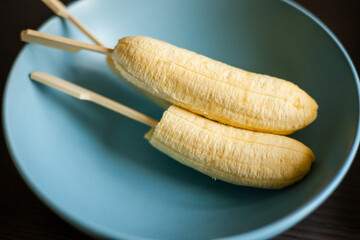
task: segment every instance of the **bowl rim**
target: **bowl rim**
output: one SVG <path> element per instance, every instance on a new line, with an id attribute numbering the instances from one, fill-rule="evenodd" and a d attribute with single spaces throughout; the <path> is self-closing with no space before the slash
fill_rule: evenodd
<path id="1" fill-rule="evenodd" d="M 359 94 L 360 90 L 360 86 L 358 74 L 350 57 L 341 43 L 332 31 L 321 21 L 313 14 L 299 4 L 291 0 L 282 0 L 280 1 L 291 6 L 312 20 L 326 32 L 336 44 L 344 56 L 353 74 L 355 83 L 359 109 L 358 114 L 358 120 L 356 134 L 349 152 L 343 165 L 327 186 L 314 197 L 308 201 L 302 204 L 299 208 L 285 216 L 269 224 L 247 232 L 222 238 L 221 239 L 235 240 L 236 239 L 259 239 L 270 238 L 280 234 L 293 226 L 305 218 L 322 204 L 334 191 L 339 185 L 348 171 L 356 155 L 359 146 L 360 138 L 360 98 Z M 27 43 L 20 51 L 13 63 L 4 88 L 2 110 L 2 124 L 6 145 L 9 151 L 9 154 L 18 172 L 26 184 L 32 191 L 47 207 L 74 227 L 85 233 L 95 237 L 103 237 L 140 240 L 144 238 L 126 234 L 109 229 L 93 223 L 89 221 L 85 221 L 73 215 L 65 209 L 59 206 L 51 200 L 37 187 L 35 183 L 22 167 L 18 157 L 7 126 L 7 104 L 9 83 L 15 71 L 14 67 L 25 52 L 28 45 Z M 45 31 L 50 27 L 58 16 L 52 16 L 43 23 L 38 29 L 38 31 Z M 67 5 L 70 11 L 80 7 L 88 1 L 75 1 Z"/>

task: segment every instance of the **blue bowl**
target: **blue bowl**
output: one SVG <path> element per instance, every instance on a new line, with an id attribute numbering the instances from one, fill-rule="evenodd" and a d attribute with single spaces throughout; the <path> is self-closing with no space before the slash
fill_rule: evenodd
<path id="1" fill-rule="evenodd" d="M 32 71 L 43 71 L 69 80 L 129 106 L 160 120 L 163 111 L 114 75 L 106 64 L 105 57 L 99 54 L 87 52 L 74 54 L 36 45 L 27 45 L 20 53 L 9 76 L 4 97 L 3 121 L 8 146 L 18 170 L 32 189 L 51 209 L 76 226 L 91 234 L 109 238 L 136 239 L 150 238 L 173 239 L 206 239 L 210 238 L 249 239 L 259 239 L 271 237 L 287 229 L 312 212 L 334 191 L 348 170 L 355 155 L 359 142 L 359 81 L 351 60 L 335 36 L 315 17 L 295 3 L 287 1 L 247 0 L 240 1 L 234 0 L 174 0 L 100 1 L 91 0 L 77 2 L 71 5 L 71 12 L 92 29 L 95 34 L 110 47 L 114 47 L 120 37 L 132 35 L 145 35 L 166 41 L 249 71 L 276 76 L 293 82 L 309 93 L 319 104 L 318 119 L 307 128 L 291 135 L 312 149 L 317 157 L 309 175 L 299 183 L 282 190 L 267 190 L 236 186 L 212 179 L 174 161 L 151 147 L 143 137 L 149 128 L 91 103 L 80 101 L 49 88 L 30 81 L 28 75 Z M 40 31 L 83 41 L 89 40 L 68 22 L 53 17 L 41 27 Z"/>

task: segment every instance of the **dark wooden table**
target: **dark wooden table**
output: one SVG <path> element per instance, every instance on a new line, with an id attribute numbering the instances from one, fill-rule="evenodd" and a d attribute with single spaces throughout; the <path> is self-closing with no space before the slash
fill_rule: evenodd
<path id="1" fill-rule="evenodd" d="M 0 239 L 90 239 L 90 237 L 72 227 L 47 208 L 30 190 L 21 178 L 14 166 L 5 145 L 3 134 L 1 135 L 0 186 Z M 307 218 L 281 235 L 276 239 L 360 239 L 360 155 L 358 154 L 350 170 L 341 185 L 327 201 Z M 35 29 L 53 14 L 38 0 L 0 0 L 0 7 L 1 11 L 0 20 L 2 33 L 0 39 L 1 58 L 0 71 L 2 92 L 12 63 L 23 45 L 19 40 L 19 31 L 26 28 Z M 360 0 L 296 0 L 302 5 L 319 17 L 338 37 L 349 53 L 358 71 L 360 70 Z M 65 4 L 71 1 L 66 0 Z"/>

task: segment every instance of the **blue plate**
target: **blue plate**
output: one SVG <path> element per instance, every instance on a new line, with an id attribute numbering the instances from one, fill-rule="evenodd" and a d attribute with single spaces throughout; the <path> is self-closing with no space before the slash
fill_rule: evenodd
<path id="1" fill-rule="evenodd" d="M 239 1 L 235 0 L 174 0 L 100 1 L 91 0 L 77 2 L 71 5 L 71 12 L 87 25 L 108 47 L 114 47 L 120 37 L 132 35 L 143 35 L 157 38 L 247 70 L 272 75 L 289 80 L 297 84 L 315 98 L 319 105 L 319 115 L 315 123 L 293 135 L 312 149 L 317 157 L 310 174 L 302 181 L 291 187 L 276 191 L 235 186 L 220 181 L 216 181 L 174 161 L 151 147 L 144 138 L 147 127 L 96 105 L 78 100 L 29 80 L 28 73 L 35 71 L 43 71 L 63 78 L 90 89 L 160 120 L 163 111 L 116 77 L 107 66 L 104 55 L 87 52 L 74 54 L 36 45 L 27 45 L 18 56 L 8 79 L 4 100 L 3 120 L 8 146 L 19 171 L 32 189 L 51 209 L 76 226 L 91 234 L 111 238 L 134 239 L 152 238 L 171 239 L 245 238 L 250 239 L 271 237 L 287 229 L 308 215 L 332 193 L 347 172 L 356 153 L 359 142 L 359 99 L 358 95 L 359 81 L 352 63 L 341 44 L 327 28 L 311 14 L 294 3 L 286 1 L 248 0 Z M 83 41 L 89 40 L 73 26 L 54 16 L 41 27 L 40 31 Z"/>

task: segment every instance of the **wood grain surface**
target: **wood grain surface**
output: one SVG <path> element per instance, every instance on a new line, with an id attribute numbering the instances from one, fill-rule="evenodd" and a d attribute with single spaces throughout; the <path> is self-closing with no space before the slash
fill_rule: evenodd
<path id="1" fill-rule="evenodd" d="M 92 239 L 64 221 L 45 206 L 32 192 L 19 175 L 7 151 L 2 132 L 1 138 L 0 183 L 0 239 Z M 309 216 L 289 230 L 276 237 L 275 239 L 360 239 L 360 155 L 358 154 L 351 168 L 342 183 L 327 201 Z M 19 41 L 19 34 L 22 29 L 30 28 L 36 29 L 47 19 L 53 15 L 39 0 L 1 0 L 0 5 L 0 25 L 3 32 L 0 39 L 1 61 L 0 67 L 1 87 L 2 93 L 11 66 L 21 48 L 24 44 Z M 360 0 L 296 0 L 302 5 L 313 13 L 331 29 L 344 45 L 351 57 L 358 71 L 360 70 Z M 71 0 L 64 0 L 68 4 Z"/>

